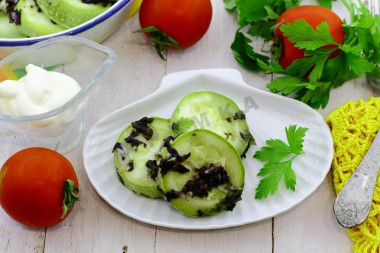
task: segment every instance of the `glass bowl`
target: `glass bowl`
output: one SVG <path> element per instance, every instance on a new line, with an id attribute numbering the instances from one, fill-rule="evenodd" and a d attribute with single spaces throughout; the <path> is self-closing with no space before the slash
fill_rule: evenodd
<path id="1" fill-rule="evenodd" d="M 27 146 L 33 146 L 46 147 L 61 153 L 66 153 L 70 151 L 78 145 L 82 139 L 85 125 L 83 118 L 83 114 L 89 99 L 100 79 L 115 59 L 115 55 L 113 51 L 106 47 L 84 38 L 75 36 L 62 36 L 40 42 L 27 47 L 12 54 L 0 61 L 0 81 L 7 79 L 19 80 L 25 73 L 25 66 L 29 64 L 33 64 L 44 68 L 65 74 L 75 79 L 81 87 L 81 91 L 70 100 L 56 109 L 45 113 L 29 116 L 17 116 L 7 115 L 2 112 L 0 107 L 0 137 L 4 136 L 23 135 Z"/>

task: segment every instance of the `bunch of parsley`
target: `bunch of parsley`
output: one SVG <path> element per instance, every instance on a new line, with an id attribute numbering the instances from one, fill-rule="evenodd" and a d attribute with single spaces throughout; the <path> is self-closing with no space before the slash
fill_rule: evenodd
<path id="1" fill-rule="evenodd" d="M 245 68 L 252 71 L 282 74 L 267 85 L 270 91 L 284 95 L 294 94 L 295 98 L 309 105 L 315 109 L 326 106 L 329 100 L 330 90 L 340 86 L 347 81 L 365 75 L 375 78 L 380 78 L 380 15 L 373 15 L 360 0 L 358 6 L 350 0 L 342 0 L 351 15 L 351 22 L 344 21 L 343 27 L 345 34 L 345 40 L 342 45 L 333 40 L 326 22 L 323 22 L 315 29 L 302 19 L 292 23 L 280 26 L 281 31 L 300 49 L 304 49 L 306 58 L 296 60 L 284 70 L 277 61 L 281 54 L 281 44 L 274 34 L 276 20 L 283 12 L 300 4 L 300 0 L 224 0 L 226 9 L 232 12 L 236 11 L 239 28 L 236 32 L 234 41 L 231 46 L 235 59 Z M 251 42 L 253 37 L 259 37 L 271 45 L 271 49 L 266 51 L 253 49 Z M 318 0 L 320 5 L 331 8 L 332 0 Z M 337 50 L 341 51 L 337 57 L 329 59 L 330 55 Z M 327 45 L 336 45 L 336 47 L 328 49 L 322 48 Z"/>

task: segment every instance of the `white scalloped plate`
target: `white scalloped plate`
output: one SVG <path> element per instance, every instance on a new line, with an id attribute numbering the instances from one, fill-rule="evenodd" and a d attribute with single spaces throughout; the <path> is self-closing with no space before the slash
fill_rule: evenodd
<path id="1" fill-rule="evenodd" d="M 251 223 L 275 216 L 293 207 L 314 192 L 324 180 L 330 168 L 333 156 L 333 144 L 329 129 L 320 114 L 306 105 L 295 100 L 253 88 L 246 84 L 238 71 L 230 69 L 214 69 L 181 72 L 170 74 L 164 77 L 159 88 L 152 94 L 132 104 L 126 106 L 108 115 L 95 124 L 90 130 L 85 140 L 83 153 L 85 166 L 90 182 L 101 197 L 112 206 L 124 214 L 142 222 L 165 227 L 184 229 L 216 229 L 237 226 Z M 251 147 L 244 162 L 246 169 L 245 185 L 242 197 L 232 212 L 226 212 L 209 217 L 191 218 L 185 216 L 174 209 L 163 200 L 155 200 L 136 195 L 123 186 L 118 179 L 113 162 L 112 149 L 119 134 L 128 124 L 145 116 L 157 116 L 169 118 L 177 103 L 188 93 L 201 90 L 207 90 L 220 93 L 231 98 L 245 111 L 250 130 L 256 140 L 257 145 Z M 252 157 L 255 151 L 264 145 L 267 139 L 278 138 L 286 141 L 285 128 L 292 124 L 309 128 L 304 140 L 304 154 L 296 158 L 293 163 L 293 168 L 297 177 L 297 183 L 295 192 L 285 189 L 284 183 L 280 184 L 278 192 L 264 200 L 254 200 L 254 194 L 260 178 L 256 176 L 263 164 Z"/>

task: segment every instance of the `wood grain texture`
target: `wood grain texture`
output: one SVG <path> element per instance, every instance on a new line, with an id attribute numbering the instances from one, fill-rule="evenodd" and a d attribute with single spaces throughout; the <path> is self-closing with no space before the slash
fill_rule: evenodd
<path id="1" fill-rule="evenodd" d="M 69 217 L 59 225 L 45 229 L 31 229 L 18 224 L 0 208 L 0 253 L 30 252 L 47 253 L 72 252 L 84 253 L 121 252 L 128 247 L 128 253 L 215 252 L 222 253 L 239 252 L 276 253 L 319 252 L 330 253 L 349 252 L 352 244 L 344 229 L 339 226 L 332 212 L 332 208 L 335 197 L 330 172 L 322 185 L 308 198 L 294 208 L 274 218 L 248 225 L 232 228 L 216 230 L 196 231 L 169 229 L 144 224 L 127 217 L 115 210 L 99 197 L 89 181 L 83 165 L 82 150 L 83 143 L 66 156 L 73 164 L 78 174 L 82 200 L 77 204 Z M 197 45 L 182 52 L 171 51 L 167 54 L 167 63 L 159 59 L 143 34 L 132 33 L 140 27 L 136 15 L 103 43 L 117 53 L 117 60 L 102 79 L 99 88 L 91 99 L 85 117 L 87 124 L 86 131 L 101 118 L 111 112 L 154 92 L 158 87 L 164 74 L 180 71 L 205 68 L 234 68 L 241 72 L 244 80 L 253 87 L 266 90 L 266 83 L 271 80 L 271 76 L 254 74 L 242 69 L 234 59 L 230 47 L 236 28 L 236 16 L 224 10 L 223 0 L 212 0 L 213 8 L 213 17 L 210 29 L 204 37 Z M 380 93 L 364 83 L 361 78 L 332 91 L 330 101 L 327 107 L 319 112 L 325 117 L 335 108 L 349 100 L 366 99 L 370 96 L 379 96 Z M 4 163 L 9 156 L 23 148 L 23 140 L 18 137 L 0 138 L 0 164 Z"/>

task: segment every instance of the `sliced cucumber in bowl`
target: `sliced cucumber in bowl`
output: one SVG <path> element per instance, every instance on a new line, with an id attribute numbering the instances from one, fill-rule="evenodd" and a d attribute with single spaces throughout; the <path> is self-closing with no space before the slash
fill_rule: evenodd
<path id="1" fill-rule="evenodd" d="M 240 200 L 244 185 L 245 170 L 240 155 L 232 145 L 221 136 L 207 129 L 195 129 L 178 136 L 170 145 L 166 142 L 161 153 L 162 159 L 158 165 L 159 169 L 156 179 L 158 185 L 165 199 L 176 209 L 188 216 L 194 217 L 214 215 L 223 211 L 232 211 L 238 201 Z"/>
<path id="2" fill-rule="evenodd" d="M 171 125 L 169 120 L 157 117 L 149 118 L 145 117 L 137 121 L 131 123 L 119 136 L 113 149 L 114 161 L 117 173 L 121 182 L 128 188 L 137 194 L 146 196 L 152 198 L 161 198 L 162 196 L 159 190 L 157 189 L 155 180 L 153 179 L 151 167 L 147 161 L 155 161 L 164 141 L 171 133 Z"/>

